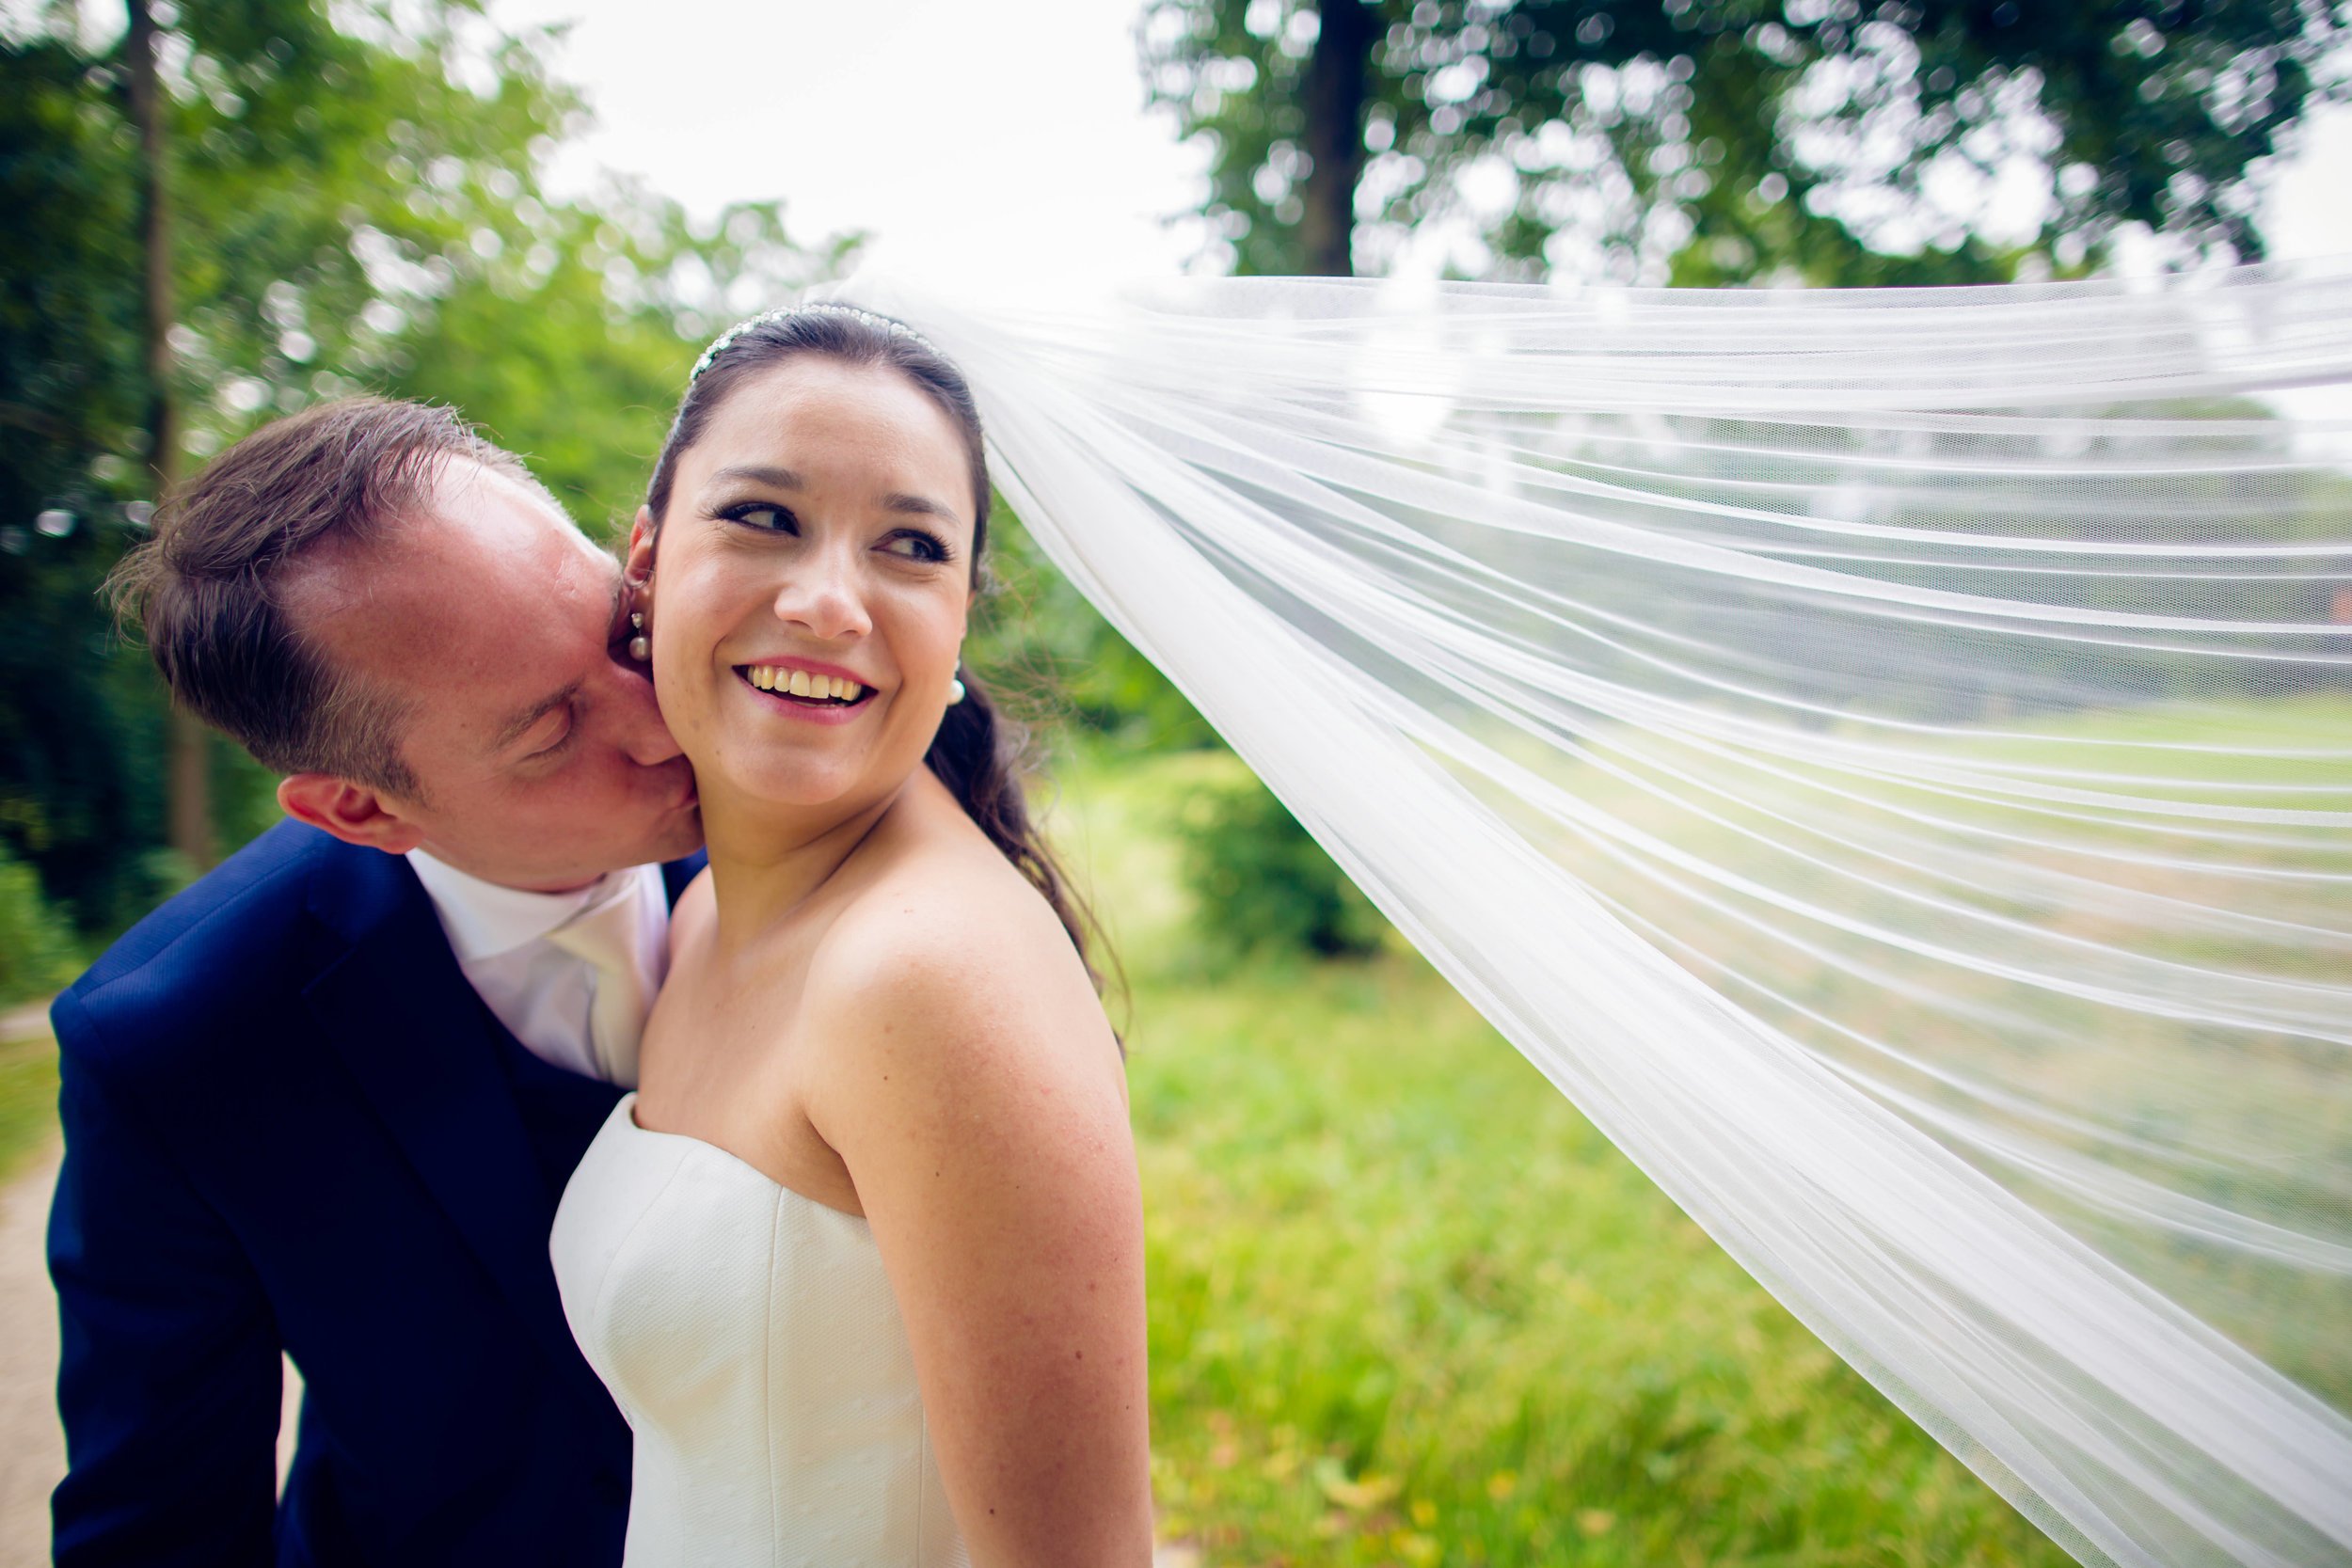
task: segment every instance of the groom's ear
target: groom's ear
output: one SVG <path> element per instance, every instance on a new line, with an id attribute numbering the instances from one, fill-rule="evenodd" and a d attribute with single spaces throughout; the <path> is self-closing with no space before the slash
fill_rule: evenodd
<path id="1" fill-rule="evenodd" d="M 423 832 L 374 790 L 342 778 L 321 773 L 299 773 L 282 780 L 278 788 L 278 802 L 288 816 L 326 832 L 346 843 L 402 855 L 423 842 Z"/>

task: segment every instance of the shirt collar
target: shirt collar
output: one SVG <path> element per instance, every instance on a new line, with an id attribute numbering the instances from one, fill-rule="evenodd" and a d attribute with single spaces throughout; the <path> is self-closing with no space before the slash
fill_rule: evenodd
<path id="1" fill-rule="evenodd" d="M 493 883 L 447 864 L 421 849 L 411 849 L 405 856 L 431 899 L 455 954 L 464 962 L 505 954 L 539 940 L 584 910 L 613 895 L 622 883 L 658 870 L 650 866 L 609 873 L 582 888 L 558 893 L 534 892 Z"/>

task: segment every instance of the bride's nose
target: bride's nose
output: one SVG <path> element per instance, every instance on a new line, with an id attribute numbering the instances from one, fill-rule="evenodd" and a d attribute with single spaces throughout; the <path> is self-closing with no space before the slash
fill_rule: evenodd
<path id="1" fill-rule="evenodd" d="M 839 550 L 817 550 L 796 562 L 778 589 L 772 608 L 778 619 L 820 639 L 834 640 L 862 636 L 872 628 L 858 581 L 855 563 Z"/>

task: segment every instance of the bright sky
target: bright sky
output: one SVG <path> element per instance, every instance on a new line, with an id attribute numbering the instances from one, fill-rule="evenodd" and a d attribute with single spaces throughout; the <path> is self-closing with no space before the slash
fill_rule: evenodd
<path id="1" fill-rule="evenodd" d="M 785 198 L 788 228 L 803 239 L 848 228 L 869 230 L 880 256 L 917 263 L 929 274 L 950 262 L 979 289 L 1052 268 L 1096 276 L 1178 272 L 1193 243 L 1160 221 L 1199 201 L 1200 160 L 1178 146 L 1170 124 L 1146 115 L 1131 31 L 1138 7 L 1128 0 L 492 0 L 491 16 L 504 26 L 574 21 L 555 63 L 561 75 L 586 89 L 600 126 L 557 170 L 559 182 L 596 164 L 646 176 L 655 188 L 704 214 L 730 200 Z"/>
<path id="2" fill-rule="evenodd" d="M 1044 272 L 1089 276 L 1175 273 L 1194 249 L 1189 231 L 1159 221 L 1194 206 L 1203 186 L 1200 157 L 1176 145 L 1171 123 L 1146 112 L 1132 36 L 1139 0 L 491 0 L 491 15 L 505 27 L 572 22 L 556 67 L 586 91 L 600 125 L 559 167 L 559 182 L 583 179 L 596 165 L 639 174 L 700 214 L 731 200 L 785 198 L 792 229 L 803 238 L 854 227 L 874 234 L 878 254 L 932 272 L 951 263 L 979 293 Z M 2264 223 L 2279 258 L 2352 252 L 2352 111 L 2338 110 L 2312 125 L 2308 155 L 2279 182 Z"/>

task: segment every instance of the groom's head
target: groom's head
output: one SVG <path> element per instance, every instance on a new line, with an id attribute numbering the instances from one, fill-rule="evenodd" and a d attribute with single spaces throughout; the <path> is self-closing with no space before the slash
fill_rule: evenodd
<path id="1" fill-rule="evenodd" d="M 517 460 L 484 440 L 446 409 L 373 398 L 325 404 L 268 426 L 231 448 L 158 512 L 155 537 L 127 558 L 114 584 L 177 698 L 284 776 L 278 797 L 288 813 L 348 841 L 397 853 L 421 846 L 460 868 L 508 885 L 553 889 L 580 884 L 611 868 L 687 853 L 701 841 L 689 768 L 660 720 L 648 677 L 621 652 L 627 634 L 618 564 L 586 539 Z"/>

